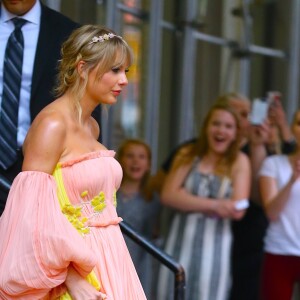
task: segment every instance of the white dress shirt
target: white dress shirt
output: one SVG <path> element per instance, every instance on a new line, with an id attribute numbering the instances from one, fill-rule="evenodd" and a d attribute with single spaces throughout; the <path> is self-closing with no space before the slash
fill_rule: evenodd
<path id="1" fill-rule="evenodd" d="M 37 1 L 30 11 L 21 17 L 27 21 L 22 28 L 24 39 L 24 51 L 20 97 L 18 121 L 18 132 L 17 136 L 18 146 L 22 146 L 31 122 L 30 111 L 30 100 L 32 81 L 32 77 L 34 62 L 40 27 L 41 9 L 41 5 L 39 1 Z M 3 4 L 1 4 L 0 27 L 0 100 L 0 115 L 1 113 L 1 107 L 3 88 L 3 67 L 5 51 L 7 42 L 10 35 L 14 29 L 14 25 L 11 19 L 17 17 L 16 15 L 12 14 L 6 10 Z"/>

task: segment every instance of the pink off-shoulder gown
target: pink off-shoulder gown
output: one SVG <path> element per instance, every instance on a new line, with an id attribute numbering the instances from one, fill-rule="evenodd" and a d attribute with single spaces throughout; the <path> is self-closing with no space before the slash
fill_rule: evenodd
<path id="1" fill-rule="evenodd" d="M 100 286 L 100 290 L 110 300 L 141 300 L 146 298 L 120 230 L 119 223 L 122 219 L 117 216 L 115 195 L 122 179 L 122 170 L 119 164 L 114 158 L 115 152 L 110 150 L 102 150 L 95 152 L 89 153 L 71 161 L 59 163 L 53 176 L 42 172 L 30 171 L 22 172 L 17 176 L 12 185 L 5 210 L 0 220 L 0 299 L 20 299 L 24 300 L 45 299 L 57 299 L 67 291 L 64 283 L 70 263 L 85 278 L 93 272 Z"/>

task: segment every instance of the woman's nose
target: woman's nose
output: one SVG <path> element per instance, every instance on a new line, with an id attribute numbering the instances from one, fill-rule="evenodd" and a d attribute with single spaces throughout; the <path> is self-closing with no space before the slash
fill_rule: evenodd
<path id="1" fill-rule="evenodd" d="M 222 132 L 220 133 L 224 132 L 226 128 L 224 126 L 220 126 L 217 128 L 218 132 Z"/>
<path id="2" fill-rule="evenodd" d="M 125 71 L 123 74 L 122 72 L 119 82 L 120 85 L 127 85 L 128 84 L 128 80 Z"/>

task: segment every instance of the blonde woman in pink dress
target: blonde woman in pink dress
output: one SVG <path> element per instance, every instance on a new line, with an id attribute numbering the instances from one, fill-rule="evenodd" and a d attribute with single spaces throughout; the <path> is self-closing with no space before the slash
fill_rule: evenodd
<path id="1" fill-rule="evenodd" d="M 81 300 L 90 299 L 129 300 L 140 300 L 146 298 L 125 243 L 118 224 L 122 219 L 116 214 L 116 192 L 122 179 L 122 170 L 119 164 L 114 158 L 114 151 L 106 149 L 98 140 L 100 129 L 91 114 L 98 104 L 112 105 L 117 102 L 117 97 L 128 83 L 126 73 L 132 60 L 131 51 L 126 42 L 110 30 L 99 26 L 85 25 L 73 32 L 62 48 L 62 59 L 59 65 L 58 99 L 46 107 L 35 119 L 24 144 L 24 162 L 22 171 L 13 182 L 5 210 L 0 220 L 0 299 L 58 299 L 65 300 L 70 299 Z"/>

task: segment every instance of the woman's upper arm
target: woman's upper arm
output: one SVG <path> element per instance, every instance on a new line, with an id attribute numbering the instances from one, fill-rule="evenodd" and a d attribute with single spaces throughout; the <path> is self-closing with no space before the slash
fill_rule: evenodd
<path id="1" fill-rule="evenodd" d="M 171 193 L 177 193 L 177 191 L 181 188 L 184 181 L 191 167 L 191 164 L 186 164 L 182 165 L 181 163 L 181 159 L 177 156 L 174 161 L 170 170 L 165 179 L 162 189 L 162 195 L 161 193 L 162 198 L 165 198 L 171 195 Z"/>
<path id="2" fill-rule="evenodd" d="M 45 114 L 41 116 L 38 116 L 30 128 L 23 147 L 24 159 L 22 169 L 24 171 L 39 171 L 52 174 L 56 165 L 61 157 L 64 150 L 64 143 L 66 135 L 66 127 L 63 118 L 55 114 Z"/>
<path id="3" fill-rule="evenodd" d="M 273 198 L 277 195 L 279 191 L 277 183 L 276 172 L 277 169 L 274 157 L 270 156 L 272 157 L 269 157 L 264 160 L 259 173 L 259 181 L 258 179 L 259 189 L 260 195 L 264 206 L 266 207 L 266 205 L 270 203 Z"/>
<path id="4" fill-rule="evenodd" d="M 259 185 L 261 196 L 264 206 L 265 206 L 270 203 L 273 198 L 277 195 L 278 191 L 277 182 L 275 178 L 274 177 L 264 176 L 260 176 L 259 179 Z"/>
<path id="5" fill-rule="evenodd" d="M 248 199 L 250 194 L 251 174 L 251 168 L 249 159 L 245 154 L 241 153 L 240 153 L 235 164 L 233 168 L 233 192 L 232 199 L 235 200 Z"/>
<path id="6" fill-rule="evenodd" d="M 183 167 L 178 167 L 178 169 L 174 170 L 174 169 L 169 172 L 167 176 L 163 187 L 163 191 L 165 191 L 165 190 L 169 192 L 172 191 L 176 192 L 179 188 L 181 188 L 185 178 L 188 171 L 184 165 L 184 167 L 182 166 Z"/>

